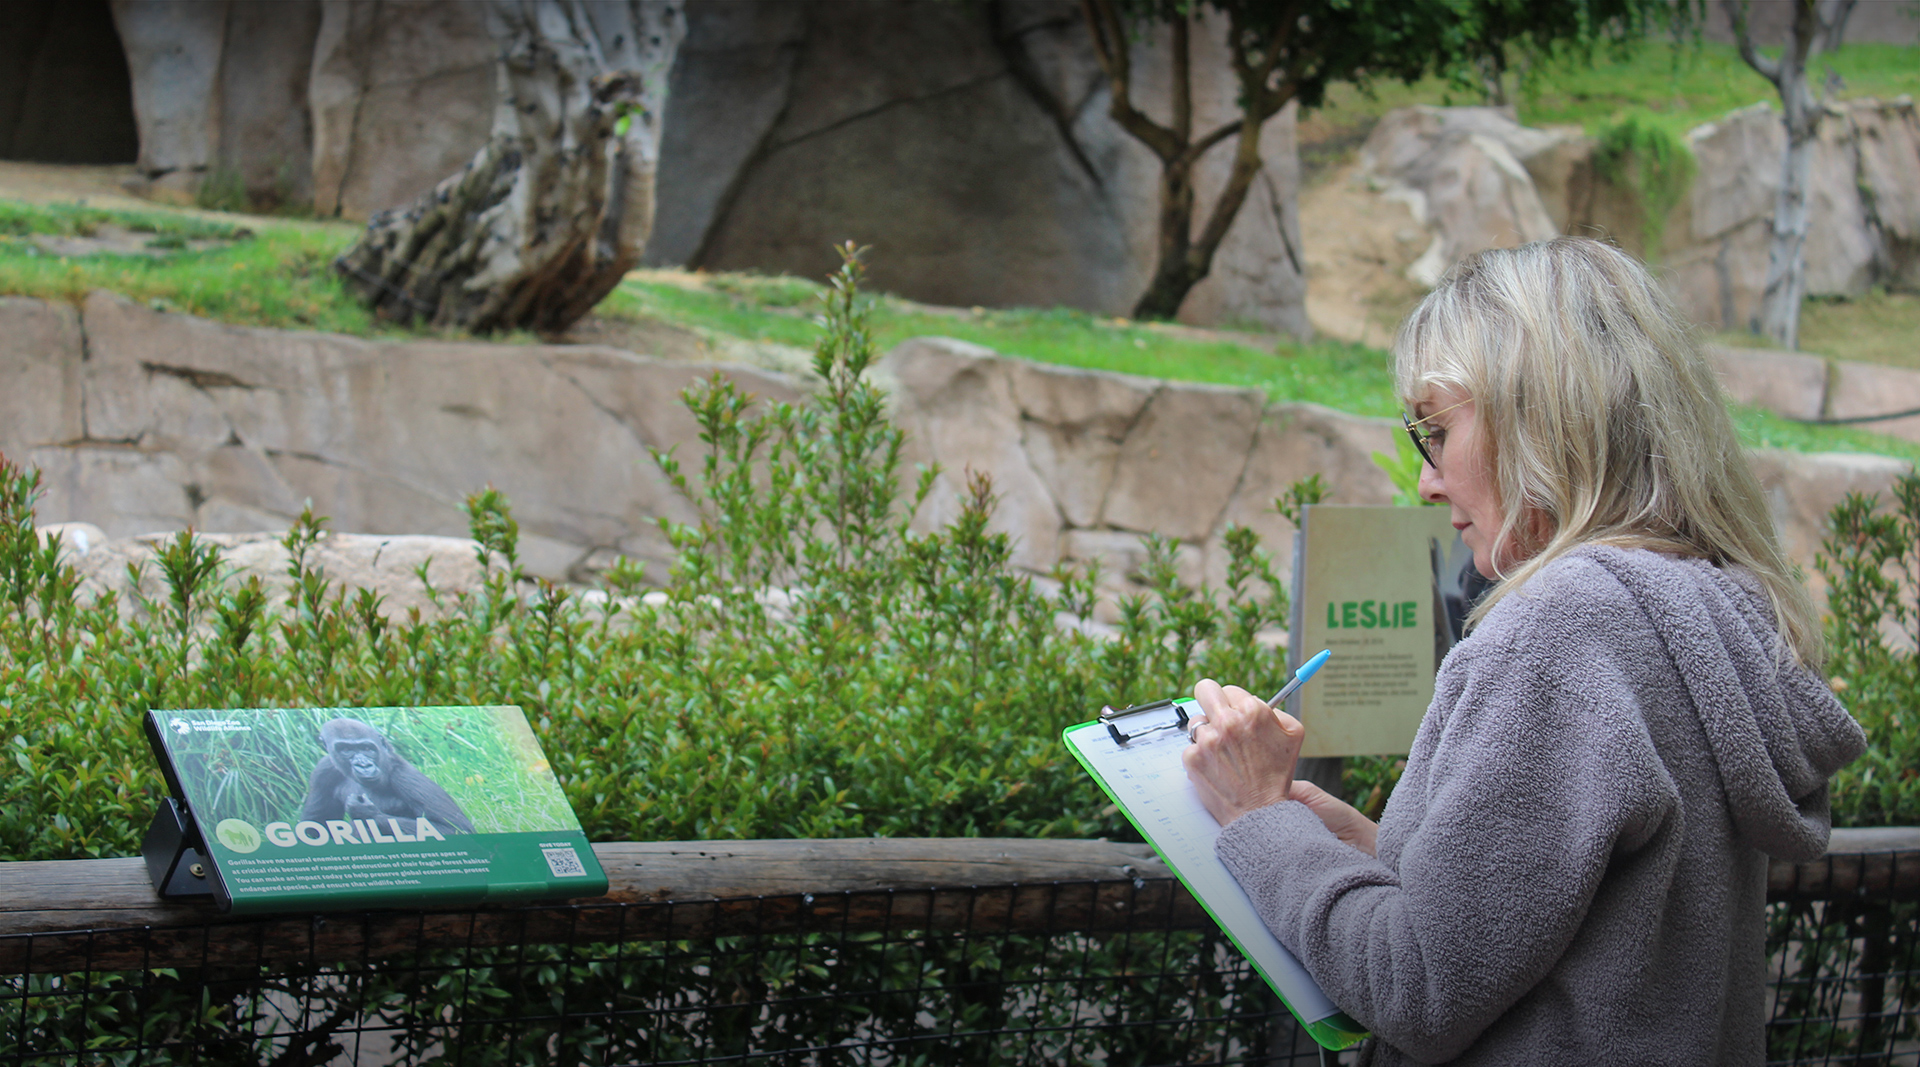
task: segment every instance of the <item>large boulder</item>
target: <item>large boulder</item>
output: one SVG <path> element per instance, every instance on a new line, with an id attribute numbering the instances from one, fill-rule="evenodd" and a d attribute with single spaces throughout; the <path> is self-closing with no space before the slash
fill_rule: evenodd
<path id="1" fill-rule="evenodd" d="M 688 5 L 689 30 L 671 86 L 659 182 L 661 222 L 647 254 L 650 263 L 821 275 L 834 267 L 832 245 L 850 237 L 875 246 L 874 284 L 916 299 L 951 305 L 1066 305 L 1124 314 L 1144 289 L 1153 264 L 1159 164 L 1106 115 L 1108 94 L 1075 5 L 1057 0 L 959 5 L 883 2 L 797 5 L 775 0 Z M 1305 333 L 1295 189 L 1294 111 L 1270 119 L 1261 139 L 1265 169 L 1216 258 L 1213 274 L 1190 294 L 1181 317 L 1196 322 L 1240 321 Z M 1232 119 L 1236 97 L 1221 26 L 1212 25 L 1195 40 L 1195 128 L 1203 130 Z M 1168 97 L 1169 62 L 1164 44 L 1151 35 L 1135 46 L 1134 91 L 1149 110 Z M 1203 161 L 1197 183 L 1203 212 L 1225 181 L 1231 143 L 1216 147 Z"/>
<path id="2" fill-rule="evenodd" d="M 1408 276 L 1423 286 L 1435 286 L 1447 268 L 1470 253 L 1490 248 L 1510 247 L 1554 236 L 1559 232 L 1526 164 L 1577 136 L 1567 131 L 1546 131 L 1520 126 L 1510 108 L 1473 107 L 1445 108 L 1421 105 L 1392 111 L 1382 118 L 1361 149 L 1359 175 L 1390 199 L 1406 202 L 1416 221 L 1432 233 L 1427 251 L 1408 269 Z"/>
<path id="3" fill-rule="evenodd" d="M 1674 238 L 1666 259 L 1682 309 L 1695 320 L 1722 329 L 1746 329 L 1757 313 L 1766 278 L 1772 217 L 1782 178 L 1786 136 L 1777 112 L 1764 101 L 1692 130 L 1687 139 L 1698 163 L 1698 174 L 1689 196 L 1690 227 Z M 1897 229 L 1908 222 L 1903 210 L 1912 199 L 1912 175 L 1920 164 L 1912 104 L 1859 100 L 1831 108 L 1821 122 L 1809 183 L 1810 217 L 1805 256 L 1808 295 L 1862 295 L 1874 284 L 1912 268 L 1913 253 L 1888 240 L 1874 209 L 1884 195 Z"/>
<path id="4" fill-rule="evenodd" d="M 190 202 L 208 181 L 245 194 L 258 206 L 308 202 L 312 192 L 307 91 L 314 41 L 322 20 L 321 0 L 284 0 L 271 4 L 202 0 L 155 3 L 145 0 L 113 0 L 114 22 L 126 52 L 141 149 L 136 166 L 138 191 L 165 199 Z"/>
<path id="5" fill-rule="evenodd" d="M 1517 125 L 1508 109 L 1413 107 L 1384 115 L 1361 151 L 1360 173 L 1383 197 L 1404 202 L 1432 235 L 1428 250 L 1406 273 L 1422 285 L 1433 285 L 1448 266 L 1475 251 L 1568 233 L 1606 237 L 1657 265 L 1685 315 L 1715 329 L 1748 329 L 1757 312 L 1768 269 L 1770 224 L 1782 177 L 1785 136 L 1777 111 L 1763 101 L 1691 130 L 1687 138 L 1698 167 L 1691 189 L 1658 225 L 1649 228 L 1638 193 L 1607 180 L 1595 163 L 1596 140 L 1572 130 L 1533 130 Z M 1889 102 L 1865 99 L 1829 106 L 1821 122 L 1809 189 L 1811 219 L 1804 253 L 1809 296 L 1857 296 L 1879 284 L 1920 285 L 1920 128 L 1911 99 Z M 1647 247 L 1649 230 L 1659 236 L 1659 248 Z"/>

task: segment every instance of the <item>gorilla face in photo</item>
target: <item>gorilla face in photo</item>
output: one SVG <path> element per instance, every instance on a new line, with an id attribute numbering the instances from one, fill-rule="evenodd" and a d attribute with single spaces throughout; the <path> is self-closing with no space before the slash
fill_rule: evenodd
<path id="1" fill-rule="evenodd" d="M 313 821 L 396 818 L 409 821 L 424 817 L 443 834 L 476 832 L 472 823 L 452 797 L 397 752 L 381 731 L 357 719 L 339 718 L 326 723 L 318 734 L 326 754 L 313 769 L 300 820 Z"/>

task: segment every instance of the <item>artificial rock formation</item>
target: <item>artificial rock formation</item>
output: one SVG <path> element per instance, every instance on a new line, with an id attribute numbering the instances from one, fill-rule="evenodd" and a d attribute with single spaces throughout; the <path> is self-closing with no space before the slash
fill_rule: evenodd
<path id="1" fill-rule="evenodd" d="M 880 289 L 948 305 L 1067 306 L 1124 315 L 1145 287 L 1153 264 L 1158 164 L 1107 117 L 1107 91 L 1073 0 L 991 0 L 973 5 L 874 0 L 801 5 L 782 0 L 690 0 L 663 121 L 651 263 L 820 276 L 837 266 L 831 247 L 849 239 L 874 246 L 872 280 Z M 115 0 L 115 16 L 127 46 L 143 152 L 138 170 L 151 193 L 187 199 L 208 180 L 235 180 L 258 200 L 311 199 L 318 214 L 362 218 L 404 205 L 462 169 L 488 139 L 495 108 L 494 53 L 481 4 L 444 0 L 370 4 L 345 0 Z M 1204 280 L 1182 305 L 1181 318 L 1197 323 L 1241 323 L 1306 334 L 1293 109 L 1288 108 L 1262 128 L 1262 170 Z M 1233 113 L 1235 86 L 1218 33 L 1195 38 L 1195 123 L 1215 124 Z M 1136 89 L 1149 108 L 1167 98 L 1167 50 L 1148 42 L 1136 63 Z M 1203 213 L 1226 180 L 1233 146 L 1222 144 L 1202 159 L 1196 184 Z"/>
<path id="2" fill-rule="evenodd" d="M 43 472 L 42 524 L 81 523 L 88 545 L 141 539 L 102 559 L 150 558 L 154 535 L 184 529 L 241 536 L 230 546 L 271 572 L 275 539 L 309 503 L 340 532 L 330 543 L 358 559 L 329 562 L 336 575 L 362 574 L 402 609 L 418 597 L 393 583 L 429 554 L 436 568 L 469 566 L 463 497 L 491 483 L 511 499 L 529 574 L 586 582 L 621 553 L 660 573 L 670 557 L 655 520 L 692 521 L 693 512 L 659 472 L 651 450 L 676 448 L 684 461 L 699 454 L 697 427 L 679 400 L 680 390 L 718 371 L 765 400 L 798 400 L 811 387 L 803 380 L 750 368 L 667 361 L 601 347 L 391 342 L 227 326 L 163 312 L 100 291 L 81 308 L 29 299 L 0 299 L 0 452 Z M 1269 404 L 1261 391 L 1176 383 L 1036 364 L 949 339 L 923 338 L 900 344 L 875 369 L 909 438 L 903 471 L 936 460 L 945 470 L 915 525 L 924 530 L 951 517 L 969 469 L 991 473 L 1000 502 L 993 524 L 1013 537 L 1016 564 L 1042 574 L 1058 562 L 1101 560 L 1110 594 L 1131 589 L 1149 532 L 1180 539 L 1179 565 L 1189 580 L 1224 578 L 1223 534 L 1231 523 L 1254 528 L 1287 574 L 1291 529 L 1271 506 L 1294 480 L 1320 473 L 1340 503 L 1387 503 L 1392 490 L 1371 456 L 1394 449 L 1398 420 L 1359 417 L 1308 404 Z M 1722 373 L 1739 398 L 1800 415 L 1920 395 L 1920 374 L 1721 349 Z M 1764 452 L 1755 459 L 1791 556 L 1810 573 L 1827 511 L 1849 491 L 1884 492 L 1908 465 L 1885 457 Z M 477 577 L 434 571 L 436 585 L 450 590 Z M 1901 429 L 1920 440 L 1920 417 Z"/>
<path id="3" fill-rule="evenodd" d="M 1428 250 L 1407 272 L 1419 284 L 1432 286 L 1448 266 L 1472 252 L 1565 233 L 1604 236 L 1658 266 L 1684 313 L 1695 322 L 1721 329 L 1747 330 L 1758 308 L 1767 273 L 1769 225 L 1781 179 L 1785 136 L 1777 113 L 1763 102 L 1692 130 L 1687 140 L 1699 166 L 1692 187 L 1663 221 L 1661 248 L 1645 248 L 1644 210 L 1635 192 L 1608 183 L 1594 167 L 1594 141 L 1575 130 L 1536 130 L 1519 126 L 1507 109 L 1413 107 L 1385 115 L 1363 148 L 1360 175 L 1388 198 L 1404 201 L 1430 236 Z M 1878 284 L 1910 288 L 1920 286 L 1920 123 L 1911 99 L 1893 101 L 1857 100 L 1828 108 L 1820 127 L 1810 190 L 1811 225 L 1805 251 L 1809 294 L 1856 297 Z"/>
<path id="4" fill-rule="evenodd" d="M 689 4 L 689 33 L 671 89 L 660 182 L 661 224 L 647 261 L 715 269 L 759 269 L 819 277 L 837 266 L 831 247 L 850 237 L 875 246 L 870 275 L 875 286 L 920 300 L 951 305 L 1069 305 L 1124 315 L 1145 287 L 1153 264 L 1159 164 L 1107 116 L 1108 94 L 1077 6 L 1063 0 L 1003 0 L 967 5 L 882 2 L 794 5 L 777 0 Z M 1261 175 L 1216 258 L 1212 275 L 1189 295 L 1180 317 L 1195 322 L 1241 321 L 1306 333 L 1294 192 L 1298 181 L 1292 108 L 1263 129 Z M 1211 31 L 1195 38 L 1195 125 L 1207 129 L 1235 114 L 1235 88 L 1222 37 Z M 1168 98 L 1169 65 L 1165 48 L 1148 44 L 1136 61 L 1136 96 L 1152 106 Z M 1226 143 L 1203 159 L 1197 184 L 1202 214 L 1227 179 L 1233 146 Z"/>
<path id="5" fill-rule="evenodd" d="M 1910 98 L 1890 102 L 1859 100 L 1828 108 L 1820 123 L 1813 152 L 1809 199 L 1810 222 L 1805 248 L 1807 294 L 1856 297 L 1878 284 L 1920 288 L 1920 119 Z M 1690 131 L 1688 140 L 1700 166 L 1688 200 L 1668 221 L 1670 251 L 1665 258 L 1688 313 L 1698 321 L 1730 329 L 1745 329 L 1756 314 L 1766 278 L 1770 221 L 1781 181 L 1785 135 L 1778 113 L 1762 102 Z"/>
<path id="6" fill-rule="evenodd" d="M 309 155 L 311 138 L 306 96 L 313 38 L 322 21 L 323 6 L 316 0 L 255 4 L 225 0 L 177 0 L 167 3 L 113 0 L 113 17 L 127 54 L 140 147 L 137 169 L 144 193 L 189 203 L 209 180 L 243 191 L 261 206 L 303 203 L 312 195 Z"/>
<path id="7" fill-rule="evenodd" d="M 1430 246 L 1408 269 L 1409 278 L 1426 287 L 1434 286 L 1449 266 L 1476 250 L 1516 246 L 1560 233 L 1527 169 L 1530 162 L 1575 138 L 1566 131 L 1542 131 L 1519 125 L 1511 108 L 1414 106 L 1390 112 L 1380 120 L 1361 149 L 1359 176 L 1391 199 L 1406 203 L 1416 222 L 1433 232 Z"/>

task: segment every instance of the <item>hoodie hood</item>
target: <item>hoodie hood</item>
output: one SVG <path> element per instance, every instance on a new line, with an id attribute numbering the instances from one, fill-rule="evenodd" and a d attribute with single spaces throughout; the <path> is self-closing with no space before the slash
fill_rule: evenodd
<path id="1" fill-rule="evenodd" d="M 1829 839 L 1829 776 L 1865 751 L 1866 736 L 1820 678 L 1781 650 L 1770 603 L 1755 578 L 1741 570 L 1717 567 L 1703 559 L 1682 560 L 1680 566 L 1649 553 L 1596 546 L 1579 552 L 1609 572 L 1641 603 L 1658 639 L 1665 645 L 1690 695 L 1727 794 L 1728 808 L 1741 837 L 1767 854 L 1789 861 L 1807 861 L 1823 856 Z"/>

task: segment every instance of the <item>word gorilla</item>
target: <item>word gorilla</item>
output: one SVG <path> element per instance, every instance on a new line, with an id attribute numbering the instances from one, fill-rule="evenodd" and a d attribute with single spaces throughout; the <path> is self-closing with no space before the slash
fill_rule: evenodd
<path id="1" fill-rule="evenodd" d="M 443 834 L 475 832 L 474 825 L 451 796 L 398 753 L 381 731 L 359 720 L 339 717 L 323 725 L 318 736 L 327 753 L 313 769 L 300 822 L 326 823 L 331 820 L 358 820 L 403 819 L 409 825 L 422 818 Z"/>

